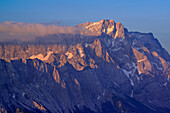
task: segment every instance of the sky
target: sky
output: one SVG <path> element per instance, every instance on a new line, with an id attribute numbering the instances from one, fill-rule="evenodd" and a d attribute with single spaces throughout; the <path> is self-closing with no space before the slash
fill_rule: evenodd
<path id="1" fill-rule="evenodd" d="M 2 23 L 6 21 L 11 21 L 29 23 L 36 23 L 47 24 L 68 25 L 75 26 L 75 25 L 89 21 L 92 22 L 98 21 L 102 19 L 111 19 L 116 21 L 114 22 L 120 22 L 130 31 L 148 32 L 152 32 L 156 39 L 157 37 L 163 47 L 167 49 L 170 52 L 170 0 L 0 0 L 0 22 Z"/>

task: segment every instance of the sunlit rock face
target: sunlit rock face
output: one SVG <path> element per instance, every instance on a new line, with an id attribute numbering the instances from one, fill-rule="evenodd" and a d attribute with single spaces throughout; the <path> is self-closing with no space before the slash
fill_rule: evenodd
<path id="1" fill-rule="evenodd" d="M 121 112 L 126 113 L 154 113 L 169 112 L 170 106 L 170 55 L 150 33 L 128 32 L 120 22 L 116 23 L 112 20 L 102 20 L 98 22 L 88 22 L 83 24 L 79 24 L 78 27 L 81 27 L 81 34 L 60 34 L 50 35 L 39 38 L 33 42 L 2 43 L 0 46 L 0 103 L 0 112 L 33 112 L 80 113 L 117 113 Z"/>

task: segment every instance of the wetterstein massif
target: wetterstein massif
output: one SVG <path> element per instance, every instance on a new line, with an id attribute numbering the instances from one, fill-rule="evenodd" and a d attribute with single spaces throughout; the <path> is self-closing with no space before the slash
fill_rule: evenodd
<path id="1" fill-rule="evenodd" d="M 120 22 L 116 23 L 112 20 L 102 20 L 98 22 L 88 22 L 77 25 L 79 32 L 74 34 L 69 33 L 49 35 L 37 38 L 33 41 L 25 42 L 18 41 L 1 43 L 0 46 L 0 112 L 15 112 L 28 112 L 71 113 L 164 113 L 168 113 L 170 109 L 170 55 L 160 44 L 158 40 L 151 33 L 129 32 Z"/>

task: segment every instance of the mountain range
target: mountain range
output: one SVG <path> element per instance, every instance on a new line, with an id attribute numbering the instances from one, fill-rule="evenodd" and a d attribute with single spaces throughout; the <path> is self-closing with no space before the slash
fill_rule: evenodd
<path id="1" fill-rule="evenodd" d="M 57 33 L 38 37 L 30 41 L 19 41 L 19 40 L 3 42 L 0 43 L 0 112 L 5 113 L 7 112 L 12 113 L 30 113 L 34 112 L 47 113 L 166 113 L 170 112 L 170 55 L 161 45 L 157 39 L 150 33 L 131 32 L 120 23 L 113 20 L 102 20 L 97 22 L 87 22 L 76 26 L 77 32 Z"/>

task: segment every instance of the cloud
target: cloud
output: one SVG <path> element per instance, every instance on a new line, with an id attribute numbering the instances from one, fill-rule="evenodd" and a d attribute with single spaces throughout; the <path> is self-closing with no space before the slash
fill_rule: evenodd
<path id="1" fill-rule="evenodd" d="M 7 41 L 16 39 L 19 40 L 31 40 L 35 38 L 36 37 L 37 37 L 53 34 L 60 34 L 58 33 L 65 34 L 74 34 L 79 33 L 79 31 L 77 27 L 69 26 L 64 26 L 50 25 L 52 24 L 48 25 L 33 23 L 24 23 L 20 22 L 6 21 L 8 22 L 0 23 L 0 41 Z"/>
<path id="2" fill-rule="evenodd" d="M 63 21 L 51 21 L 49 22 L 43 22 L 40 24 L 49 25 L 60 25 L 64 23 Z"/>

